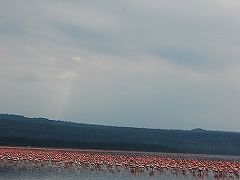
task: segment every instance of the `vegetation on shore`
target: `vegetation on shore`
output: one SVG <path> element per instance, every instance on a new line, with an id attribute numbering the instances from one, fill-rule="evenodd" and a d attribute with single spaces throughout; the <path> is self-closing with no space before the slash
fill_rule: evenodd
<path id="1" fill-rule="evenodd" d="M 0 145 L 17 146 L 55 147 L 62 148 L 100 149 L 109 150 L 149 151 L 156 152 L 172 152 L 195 153 L 217 154 L 240 155 L 240 133 L 236 132 L 208 131 L 200 129 L 188 130 L 175 130 L 153 129 L 122 127 L 95 125 L 50 120 L 43 118 L 28 118 L 23 116 L 3 114 L 0 114 Z"/>

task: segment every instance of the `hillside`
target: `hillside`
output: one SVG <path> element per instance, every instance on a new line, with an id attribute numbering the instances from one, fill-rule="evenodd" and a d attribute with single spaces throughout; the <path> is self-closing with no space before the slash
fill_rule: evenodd
<path id="1" fill-rule="evenodd" d="M 0 114 L 0 145 L 23 146 L 52 147 L 84 148 L 100 149 L 119 150 L 153 151 L 158 152 L 173 152 L 194 153 L 223 154 L 240 155 L 240 133 L 234 132 L 208 131 L 200 129 L 195 129 L 190 131 L 182 130 L 147 129 L 143 128 L 117 127 L 111 126 L 93 125 L 50 120 L 43 118 L 28 118 L 23 116 L 3 114 Z"/>

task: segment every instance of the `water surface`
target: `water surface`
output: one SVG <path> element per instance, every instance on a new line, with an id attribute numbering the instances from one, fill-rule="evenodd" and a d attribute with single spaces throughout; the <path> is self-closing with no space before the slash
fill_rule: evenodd
<path id="1" fill-rule="evenodd" d="M 191 171 L 191 170 L 184 172 L 181 170 L 172 168 L 164 169 L 143 168 L 132 169 L 129 167 L 110 166 L 104 165 L 99 166 L 93 165 L 90 163 L 85 165 L 76 163 L 70 164 L 61 162 L 55 163 L 51 159 L 43 161 L 27 159 L 22 160 L 16 159 L 16 155 L 22 152 L 27 152 L 28 157 L 31 158 L 31 153 L 35 152 L 45 152 L 47 156 L 56 151 L 58 153 L 67 157 L 72 157 L 67 153 L 77 153 L 78 155 L 86 153 L 90 153 L 93 157 L 106 154 L 111 154 L 113 159 L 120 155 L 124 155 L 132 157 L 144 156 L 165 157 L 176 159 L 198 159 L 201 163 L 205 160 L 210 160 L 224 162 L 240 162 L 240 156 L 205 155 L 196 154 L 160 153 L 153 153 L 131 152 L 108 151 L 74 150 L 41 149 L 15 148 L 5 148 L 1 155 L 0 164 L 0 180 L 30 180 L 34 179 L 39 180 L 59 180 L 63 179 L 70 180 L 75 180 L 79 179 L 86 180 L 136 180 L 134 179 L 143 180 L 147 179 L 154 180 L 163 180 L 167 179 L 171 180 L 196 179 L 239 179 L 239 177 L 233 174 L 221 177 L 221 178 L 215 176 L 214 172 L 205 172 L 201 175 L 199 175 L 199 171 Z"/>

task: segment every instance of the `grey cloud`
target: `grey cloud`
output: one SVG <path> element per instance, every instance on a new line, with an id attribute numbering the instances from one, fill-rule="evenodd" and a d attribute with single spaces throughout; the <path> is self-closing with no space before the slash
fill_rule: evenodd
<path id="1" fill-rule="evenodd" d="M 199 127 L 211 129 L 239 130 L 240 125 L 237 120 L 240 115 L 236 107 L 240 107 L 239 78 L 240 66 L 239 62 L 240 54 L 240 23 L 239 2 L 235 0 L 226 1 L 222 0 L 202 1 L 178 0 L 162 1 L 151 0 L 95 1 L 78 1 L 74 0 L 66 1 L 49 0 L 37 1 L 24 0 L 20 2 L 10 0 L 0 2 L 0 96 L 1 101 L 0 106 L 1 111 L 32 116 L 45 116 L 50 118 L 72 120 L 80 122 L 129 126 L 189 129 Z M 225 123 L 227 118 L 229 123 Z"/>

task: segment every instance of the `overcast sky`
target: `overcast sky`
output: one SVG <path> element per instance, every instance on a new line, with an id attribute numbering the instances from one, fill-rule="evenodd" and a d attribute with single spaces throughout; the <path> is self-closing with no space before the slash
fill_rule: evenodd
<path id="1" fill-rule="evenodd" d="M 0 0 L 0 113 L 11 113 L 34 117 L 43 117 L 87 123 L 141 127 L 176 129 L 184 129 L 201 128 L 217 130 L 229 130 L 240 131 L 240 0 L 234 0 L 119 0 L 31 0 Z"/>

